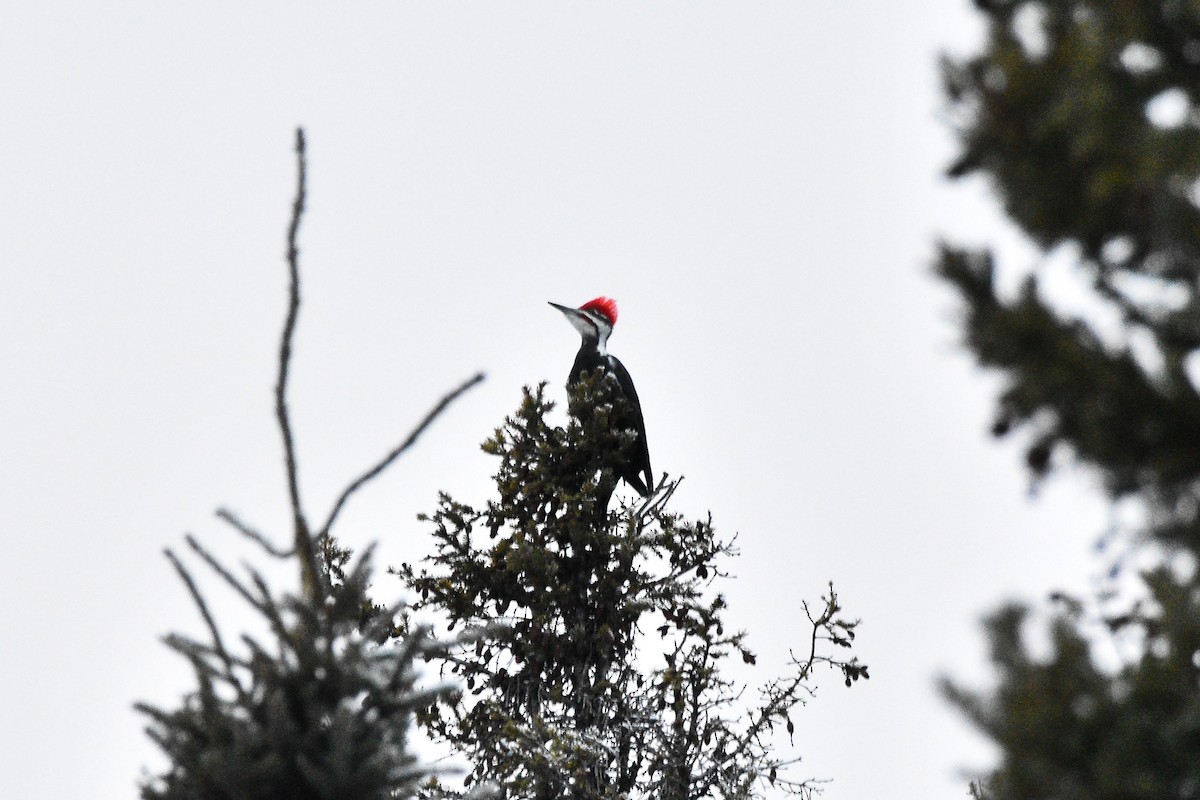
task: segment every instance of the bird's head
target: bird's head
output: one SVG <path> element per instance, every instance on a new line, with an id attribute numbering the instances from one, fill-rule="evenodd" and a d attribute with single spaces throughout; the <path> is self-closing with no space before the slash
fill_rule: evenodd
<path id="1" fill-rule="evenodd" d="M 550 302 L 550 305 L 562 312 L 585 340 L 596 340 L 602 348 L 616 323 L 618 314 L 616 300 L 602 296 L 594 299 L 577 308 L 573 308 Z"/>

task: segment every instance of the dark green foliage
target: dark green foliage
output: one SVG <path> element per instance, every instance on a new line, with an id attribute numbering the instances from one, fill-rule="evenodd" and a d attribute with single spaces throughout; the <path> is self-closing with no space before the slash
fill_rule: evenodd
<path id="1" fill-rule="evenodd" d="M 404 565 L 397 571 L 420 597 L 412 608 L 439 612 L 451 627 L 476 634 L 472 645 L 445 660 L 445 668 L 461 680 L 464 690 L 455 702 L 432 704 L 419 718 L 428 730 L 466 755 L 475 767 L 467 783 L 492 780 L 511 798 L 673 798 L 754 796 L 764 781 L 807 795 L 812 785 L 782 775 L 787 761 L 773 755 L 768 737 L 773 726 L 793 730 L 787 714 L 808 695 L 813 668 L 822 662 L 840 670 L 848 684 L 868 673 L 855 659 L 837 660 L 825 648 L 849 648 L 856 622 L 844 620 L 832 589 L 803 635 L 806 647 L 786 678 L 769 683 L 748 711 L 734 705 L 739 691 L 721 671 L 728 658 L 754 663 L 743 633 L 726 630 L 722 618 L 726 600 L 711 589 L 720 563 L 733 549 L 717 536 L 710 520 L 689 522 L 665 509 L 678 483 L 666 482 L 640 509 L 623 506 L 609 514 L 596 500 L 606 496 L 631 434 L 608 425 L 622 402 L 611 381 L 585 379 L 571 392 L 571 416 L 566 428 L 549 425 L 544 385 L 525 393 L 520 409 L 483 446 L 499 460 L 495 498 L 480 510 L 444 496 L 430 517 L 437 549 L 424 569 Z M 431 795 L 454 795 L 447 787 L 436 786 Z"/>
<path id="2" fill-rule="evenodd" d="M 985 172 L 1003 199 L 1012 219 L 1047 250 L 1069 246 L 1095 289 L 1097 299 L 1117 309 L 1129 335 L 1145 338 L 1162 359 L 1148 366 L 1135 361 L 1125 343 L 1104 344 L 1088 322 L 1057 314 L 1040 295 L 1035 274 L 1015 299 L 1004 300 L 995 292 L 991 254 L 944 246 L 938 270 L 968 301 L 967 341 L 984 365 L 999 368 L 1008 379 L 997 416 L 997 433 L 1024 426 L 1032 429 L 1027 459 L 1036 474 L 1047 471 L 1055 451 L 1064 448 L 1098 470 L 1115 496 L 1135 492 L 1156 505 L 1156 534 L 1200 548 L 1200 519 L 1194 499 L 1200 470 L 1200 398 L 1184 370 L 1185 358 L 1200 345 L 1200 216 L 1196 205 L 1200 175 L 1200 129 L 1192 122 L 1161 128 L 1148 120 L 1146 104 L 1168 91 L 1179 91 L 1193 103 L 1200 101 L 1200 7 L 1194 3 L 1133 0 L 1035 2 L 1016 0 L 988 3 L 989 35 L 986 52 L 970 60 L 944 63 L 947 93 L 960 127 L 962 154 L 951 174 Z"/>
<path id="3" fill-rule="evenodd" d="M 1200 553 L 1200 397 L 1187 371 L 1200 346 L 1200 79 L 1200 5 L 1190 0 L 995 0 L 977 5 L 989 24 L 985 51 L 970 59 L 944 62 L 945 85 L 963 149 L 950 175 L 980 173 L 989 177 L 1011 217 L 1045 252 L 1072 259 L 1093 293 L 1092 303 L 1115 314 L 1118 330 L 1059 312 L 1041 290 L 1036 270 L 1014 298 L 997 291 L 992 253 L 944 245 L 936 269 L 965 302 L 965 341 L 982 365 L 998 370 L 1005 381 L 993 430 L 999 437 L 1022 429 L 1028 437 L 1026 460 L 1035 478 L 1044 477 L 1068 453 L 1100 477 L 1112 498 L 1136 502 L 1146 513 L 1132 544 L 1173 565 L 1142 574 L 1141 601 L 1133 596 L 1104 597 L 1102 603 L 1069 600 L 1054 615 L 1051 656 L 1034 660 L 1019 639 L 1023 611 L 1007 607 L 988 622 L 1000 684 L 993 693 L 973 693 L 947 685 L 948 695 L 1002 747 L 1000 767 L 974 791 L 993 798 L 1200 798 L 1200 583 L 1194 566 Z M 1120 640 L 1124 663 L 1101 667 L 1089 646 L 1095 631 L 1108 629 Z M 1116 604 L 1132 610 L 1105 616 L 1096 609 Z M 1183 113 L 1165 114 L 1173 102 Z"/>
<path id="4" fill-rule="evenodd" d="M 1151 800 L 1200 797 L 1200 600 L 1195 586 L 1180 582 L 1163 569 L 1147 576 L 1152 596 L 1162 610 L 1107 621 L 1115 629 L 1137 628 L 1144 637 L 1140 655 L 1115 673 L 1095 665 L 1082 629 L 1086 627 L 1078 609 L 1058 612 L 1052 627 L 1053 652 L 1045 661 L 1030 658 L 1020 638 L 1025 611 L 1017 606 L 1006 607 L 988 619 L 992 659 L 999 671 L 1000 689 L 993 695 L 978 695 L 946 683 L 946 694 L 1003 750 L 1002 764 L 985 782 L 986 796 L 994 798 L 1031 798 Z"/>
<path id="5" fill-rule="evenodd" d="M 1195 209 L 1186 194 L 1200 167 L 1200 133 L 1191 125 L 1160 129 L 1146 119 L 1146 103 L 1169 89 L 1182 90 L 1193 103 L 1200 98 L 1200 8 L 1187 0 L 999 0 L 988 5 L 989 37 L 984 54 L 964 62 L 945 63 L 945 89 L 962 124 L 962 154 L 951 171 L 957 176 L 981 169 L 992 178 L 1011 218 L 1046 248 L 1068 241 L 1079 245 L 1083 256 L 1105 268 L 1141 268 L 1150 261 L 1153 273 L 1168 278 L 1195 274 Z M 1119 236 L 1131 237 L 1132 253 L 1111 263 L 1103 255 L 1104 245 Z M 1163 247 L 1167 242 L 1189 244 L 1179 251 Z"/>
<path id="6" fill-rule="evenodd" d="M 1028 280 L 1016 300 L 1002 301 L 994 291 L 992 256 L 945 247 L 939 265 L 940 274 L 955 285 L 969 302 L 966 324 L 967 342 L 983 365 L 1002 370 L 1008 379 L 1000 400 L 995 430 L 1001 435 L 1017 424 L 1032 425 L 1034 434 L 1027 452 L 1028 465 L 1039 478 L 1048 471 L 1052 448 L 1066 444 L 1081 461 L 1101 467 L 1101 474 L 1115 497 L 1138 491 L 1155 500 L 1177 525 L 1162 527 L 1157 533 L 1171 539 L 1184 535 L 1200 545 L 1195 508 L 1179 507 L 1180 498 L 1193 495 L 1200 468 L 1200 399 L 1181 370 L 1169 383 L 1160 375 L 1148 375 L 1127 350 L 1109 350 L 1083 321 L 1063 319 L 1038 297 L 1036 279 Z"/>
<path id="7" fill-rule="evenodd" d="M 179 635 L 168 636 L 167 644 L 192 662 L 198 685 L 177 710 L 166 711 L 140 703 L 137 708 L 153 720 L 147 731 L 172 761 L 169 770 L 142 786 L 142 797 L 151 800 L 242 798 L 380 798 L 410 796 L 427 773 L 407 751 L 407 737 L 414 709 L 428 704 L 438 693 L 415 686 L 414 658 L 426 652 L 431 642 L 423 631 L 414 631 L 400 645 L 380 647 L 390 632 L 385 615 L 376 613 L 370 626 L 360 630 L 369 576 L 369 552 L 362 556 L 340 584 L 318 602 L 294 596 L 274 597 L 261 575 L 251 570 L 249 585 L 233 576 L 189 536 L 189 544 L 259 613 L 270 632 L 267 644 L 243 634 L 237 656 L 228 649 L 190 575 L 173 555 L 169 555 L 191 590 L 209 626 L 212 641 L 204 643 Z"/>

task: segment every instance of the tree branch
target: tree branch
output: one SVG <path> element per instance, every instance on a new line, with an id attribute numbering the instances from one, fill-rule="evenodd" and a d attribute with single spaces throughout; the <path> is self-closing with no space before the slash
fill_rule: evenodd
<path id="1" fill-rule="evenodd" d="M 294 550 L 283 551 L 278 549 L 260 532 L 248 526 L 229 510 L 221 507 L 216 511 L 216 516 L 226 522 L 243 535 L 260 545 L 270 556 L 281 559 L 290 558 L 296 554 Z"/>
<path id="2" fill-rule="evenodd" d="M 289 297 L 288 312 L 280 342 L 278 378 L 275 389 L 275 408 L 284 446 L 289 496 L 293 514 L 295 549 L 300 558 L 302 586 L 306 593 L 314 596 L 325 583 L 318 565 L 314 545 L 300 499 L 298 473 L 294 442 L 286 400 L 286 392 L 292 344 L 300 303 L 298 232 L 306 202 L 306 146 L 303 128 L 298 128 L 296 133 L 297 185 L 288 232 L 287 258 L 289 270 Z"/>
<path id="3" fill-rule="evenodd" d="M 468 390 L 483 381 L 485 376 L 480 372 L 443 397 L 439 403 L 433 408 L 403 442 L 386 455 L 383 459 L 352 482 L 343 492 L 334 505 L 327 520 L 320 530 L 317 539 L 322 539 L 327 535 L 344 505 L 353 494 L 380 474 L 415 443 L 417 439 L 429 426 L 451 403 Z"/>
<path id="4" fill-rule="evenodd" d="M 240 695 L 244 697 L 245 693 L 234 669 L 235 662 L 225 646 L 218 627 L 209 609 L 192 576 L 172 550 L 168 549 L 163 551 L 183 581 L 200 612 L 209 631 L 212 642 L 212 649 L 221 662 L 224 668 L 224 676 Z"/>
<path id="5" fill-rule="evenodd" d="M 303 524 L 304 518 L 299 495 L 298 476 L 293 439 L 286 401 L 286 391 L 291 355 L 291 347 L 299 310 L 300 300 L 297 235 L 305 206 L 306 192 L 306 172 L 305 141 L 303 129 L 297 129 L 296 146 L 298 173 L 297 188 L 288 232 L 289 300 L 288 311 L 281 339 L 278 363 L 278 377 L 275 389 L 275 409 L 284 444 L 289 495 L 296 521 Z"/>

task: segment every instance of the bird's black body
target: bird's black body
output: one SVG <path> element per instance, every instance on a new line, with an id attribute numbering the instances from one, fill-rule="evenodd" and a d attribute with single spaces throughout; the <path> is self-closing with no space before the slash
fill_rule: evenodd
<path id="1" fill-rule="evenodd" d="M 550 303 L 563 312 L 581 335 L 582 342 L 568 378 L 568 387 L 576 385 L 584 374 L 612 374 L 626 402 L 628 416 L 619 422 L 620 426 L 634 431 L 636 438 L 626 452 L 626 462 L 618 475 L 644 497 L 653 492 L 653 475 L 650 463 L 645 427 L 641 405 L 631 377 L 622 363 L 614 356 L 607 353 L 605 345 L 616 319 L 616 303 L 605 298 L 598 298 L 577 309 Z"/>
<path id="2" fill-rule="evenodd" d="M 594 342 L 590 347 L 586 340 L 577 355 L 568 380 L 568 386 L 574 386 L 585 373 L 596 374 L 597 370 L 605 374 L 613 374 L 627 403 L 629 415 L 627 427 L 636 433 L 636 438 L 626 453 L 627 463 L 619 475 L 643 497 L 647 496 L 654 486 L 649 457 L 643 414 L 634 384 L 624 365 L 614 356 L 600 353 Z"/>

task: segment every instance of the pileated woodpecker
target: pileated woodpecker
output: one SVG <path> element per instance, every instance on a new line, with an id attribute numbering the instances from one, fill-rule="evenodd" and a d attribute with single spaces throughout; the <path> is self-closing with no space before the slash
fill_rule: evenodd
<path id="1" fill-rule="evenodd" d="M 618 314 L 616 301 L 606 297 L 598 297 L 576 309 L 550 302 L 550 305 L 562 312 L 581 335 L 582 342 L 568 379 L 568 386 L 574 386 L 585 372 L 594 373 L 598 372 L 614 375 L 629 408 L 629 427 L 635 431 L 636 438 L 626 453 L 626 462 L 619 476 L 644 497 L 653 492 L 653 478 L 649 457 L 643 416 L 637 393 L 629 373 L 618 359 L 607 352 L 606 343 L 616 323 Z"/>

